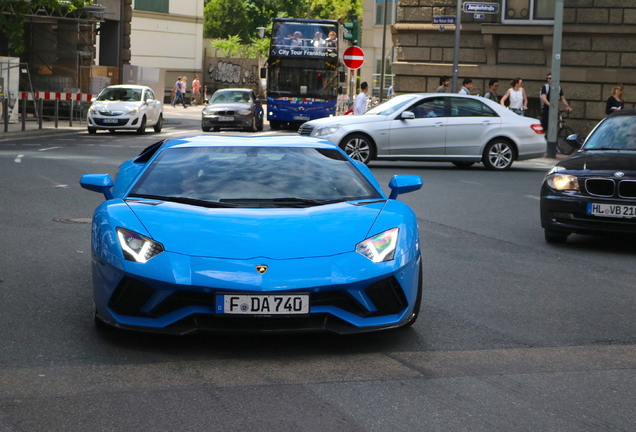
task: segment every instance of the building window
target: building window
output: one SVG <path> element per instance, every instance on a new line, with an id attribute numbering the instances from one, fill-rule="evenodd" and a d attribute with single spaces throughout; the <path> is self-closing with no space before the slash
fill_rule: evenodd
<path id="1" fill-rule="evenodd" d="M 502 22 L 509 24 L 518 23 L 522 24 L 537 23 L 552 23 L 554 19 L 555 0 L 503 0 L 503 13 Z"/>
<path id="2" fill-rule="evenodd" d="M 135 10 L 139 10 L 156 12 L 165 13 L 169 13 L 169 4 L 170 0 L 135 0 L 134 6 Z"/>
<path id="3" fill-rule="evenodd" d="M 375 25 L 384 25 L 384 10 L 385 0 L 376 0 L 375 15 Z M 397 1 L 395 2 L 392 0 L 387 0 L 388 9 L 387 12 L 387 24 L 391 25 L 395 24 L 395 12 Z"/>

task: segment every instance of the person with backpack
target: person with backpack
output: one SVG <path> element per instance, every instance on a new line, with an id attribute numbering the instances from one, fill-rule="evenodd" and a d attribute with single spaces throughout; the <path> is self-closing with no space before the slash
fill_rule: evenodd
<path id="1" fill-rule="evenodd" d="M 548 73 L 546 77 L 547 82 L 541 89 L 540 94 L 542 113 L 541 124 L 547 137 L 549 122 L 550 94 L 550 90 L 552 75 L 551 73 Z M 561 86 L 559 86 L 559 100 L 563 101 L 566 106 L 566 111 L 573 111 L 569 103 L 565 97 Z"/>
<path id="2" fill-rule="evenodd" d="M 497 90 L 499 86 L 498 81 L 497 79 L 491 79 L 489 82 L 489 91 L 484 94 L 484 97 L 489 99 L 497 103 L 499 103 L 499 97 L 497 94 Z"/>

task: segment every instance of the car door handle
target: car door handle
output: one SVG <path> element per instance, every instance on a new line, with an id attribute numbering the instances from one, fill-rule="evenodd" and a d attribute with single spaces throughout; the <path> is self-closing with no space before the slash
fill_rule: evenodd
<path id="1" fill-rule="evenodd" d="M 436 122 L 435 124 L 434 122 L 434 127 L 439 127 L 443 126 L 444 122 Z"/>
<path id="2" fill-rule="evenodd" d="M 482 125 L 488 125 L 492 123 L 488 120 L 484 121 L 482 121 Z"/>

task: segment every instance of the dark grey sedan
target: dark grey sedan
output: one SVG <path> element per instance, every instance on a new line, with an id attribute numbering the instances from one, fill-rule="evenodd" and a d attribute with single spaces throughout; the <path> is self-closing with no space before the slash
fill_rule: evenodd
<path id="1" fill-rule="evenodd" d="M 202 129 L 205 133 L 211 130 L 218 131 L 222 128 L 241 128 L 250 132 L 262 131 L 263 127 L 263 110 L 261 102 L 256 96 L 252 90 L 239 88 L 219 89 L 213 95 L 208 104 L 202 111 Z"/>

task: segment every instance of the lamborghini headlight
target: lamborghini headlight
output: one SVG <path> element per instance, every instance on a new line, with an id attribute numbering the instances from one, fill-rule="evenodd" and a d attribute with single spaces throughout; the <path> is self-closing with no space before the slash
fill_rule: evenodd
<path id="1" fill-rule="evenodd" d="M 553 189 L 558 191 L 571 190 L 579 190 L 579 185 L 577 177 L 573 175 L 555 172 L 557 173 L 549 174 L 546 180 L 549 187 Z"/>
<path id="2" fill-rule="evenodd" d="M 165 250 L 162 244 L 144 236 L 129 230 L 119 227 L 117 229 L 117 234 L 119 242 L 126 260 L 133 261 L 140 263 L 145 263 L 152 258 Z"/>
<path id="3" fill-rule="evenodd" d="M 395 251 L 397 244 L 399 228 L 393 228 L 369 238 L 357 244 L 355 250 L 357 252 L 369 259 L 375 263 L 385 262 L 394 259 Z"/>
<path id="4" fill-rule="evenodd" d="M 341 124 L 335 124 L 337 125 L 333 125 L 317 128 L 315 128 L 311 134 L 311 136 L 325 136 L 330 135 L 334 133 L 339 129 L 341 128 Z"/>

